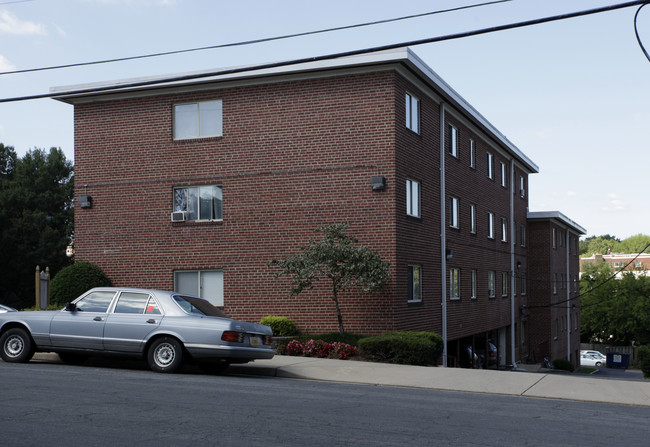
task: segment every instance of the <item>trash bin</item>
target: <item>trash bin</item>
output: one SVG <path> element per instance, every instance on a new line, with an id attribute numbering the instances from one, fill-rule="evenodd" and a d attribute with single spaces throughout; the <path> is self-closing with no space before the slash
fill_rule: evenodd
<path id="1" fill-rule="evenodd" d="M 630 354 L 612 353 L 607 353 L 606 356 L 607 357 L 606 362 L 607 367 L 612 368 L 622 368 L 627 369 L 629 365 L 629 360 Z"/>

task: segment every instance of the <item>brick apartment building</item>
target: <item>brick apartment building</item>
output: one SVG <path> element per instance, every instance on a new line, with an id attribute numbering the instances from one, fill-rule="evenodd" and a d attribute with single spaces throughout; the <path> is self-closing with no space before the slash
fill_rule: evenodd
<path id="1" fill-rule="evenodd" d="M 521 353 L 537 362 L 546 357 L 550 359 L 563 358 L 571 360 L 574 364 L 578 364 L 580 346 L 579 251 L 579 237 L 587 233 L 585 229 L 561 213 L 557 212 L 530 212 L 528 216 L 528 244 L 531 255 L 534 259 L 528 270 L 528 278 L 522 282 L 521 325 L 521 343 L 524 348 Z"/>
<path id="2" fill-rule="evenodd" d="M 650 272 L 650 254 L 638 254 L 610 253 L 602 254 L 596 253 L 589 257 L 580 258 L 580 270 L 582 272 L 585 265 L 590 264 L 595 264 L 601 262 L 608 263 L 613 272 L 617 272 L 617 277 L 621 277 L 624 272 L 633 272 L 635 276 L 646 275 L 649 270 Z"/>
<path id="3" fill-rule="evenodd" d="M 255 321 L 267 315 L 290 316 L 302 330 L 314 333 L 338 330 L 334 307 L 327 284 L 289 299 L 287 278 L 276 279 L 267 261 L 297 252 L 318 227 L 348 220 L 351 233 L 390 263 L 392 279 L 386 291 L 378 296 L 360 296 L 351 292 L 340 297 L 345 330 L 370 335 L 392 330 L 422 330 L 439 332 L 446 341 L 446 360 L 453 366 L 468 358 L 469 347 L 475 352 L 489 349 L 488 339 L 497 346 L 500 365 L 522 358 L 530 341 L 515 333 L 520 319 L 516 274 L 525 277 L 534 264 L 535 254 L 520 238 L 527 236 L 528 176 L 539 168 L 408 49 L 342 58 L 169 77 L 52 89 L 60 100 L 74 105 L 76 206 L 75 213 L 75 259 L 99 265 L 116 285 L 172 289 L 204 296 L 236 318 Z M 530 330 L 535 313 L 526 317 Z M 563 219 L 551 219 L 561 229 Z"/>

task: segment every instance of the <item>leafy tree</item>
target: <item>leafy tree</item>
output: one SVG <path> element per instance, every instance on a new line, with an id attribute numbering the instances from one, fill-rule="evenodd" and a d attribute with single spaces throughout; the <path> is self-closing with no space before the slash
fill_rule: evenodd
<path id="1" fill-rule="evenodd" d="M 579 245 L 580 247 L 580 256 L 588 257 L 596 253 L 605 254 L 609 251 L 614 252 L 619 252 L 618 248 L 621 242 L 620 240 L 614 236 L 608 235 L 592 236 L 580 241 Z"/>
<path id="2" fill-rule="evenodd" d="M 21 159 L 17 157 L 13 148 L 0 144 L 0 254 L 0 300 L 3 292 L 8 295 L 15 294 L 20 298 L 20 307 L 28 306 L 34 299 L 34 272 L 36 266 L 49 267 L 51 272 L 56 272 L 71 262 L 65 255 L 65 248 L 69 243 L 73 226 L 73 167 L 60 149 L 52 148 L 49 153 L 39 149 L 30 151 Z"/>
<path id="3" fill-rule="evenodd" d="M 389 263 L 382 260 L 378 253 L 365 246 L 357 246 L 358 239 L 346 233 L 350 223 L 344 222 L 325 227 L 321 227 L 316 230 L 325 236 L 320 240 L 310 239 L 307 245 L 301 247 L 301 253 L 281 260 L 274 259 L 270 261 L 268 265 L 276 265 L 283 270 L 275 276 L 290 275 L 292 279 L 289 297 L 296 295 L 307 289 L 313 289 L 316 281 L 322 278 L 330 279 L 333 297 L 335 303 L 340 334 L 344 333 L 343 323 L 339 301 L 340 293 L 353 288 L 364 293 L 381 291 L 389 280 Z"/>
<path id="4" fill-rule="evenodd" d="M 650 277 L 644 275 L 637 277 L 631 272 L 623 273 L 620 279 L 612 279 L 613 272 L 609 264 L 602 262 L 585 266 L 581 282 L 581 337 L 583 342 L 603 342 L 627 345 L 634 344 L 650 344 Z"/>

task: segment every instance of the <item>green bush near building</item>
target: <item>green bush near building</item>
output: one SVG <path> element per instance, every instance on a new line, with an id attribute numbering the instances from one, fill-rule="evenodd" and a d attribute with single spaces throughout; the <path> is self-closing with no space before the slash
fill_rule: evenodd
<path id="1" fill-rule="evenodd" d="M 436 366 L 439 358 L 443 351 L 443 345 L 442 338 L 438 334 L 431 332 L 389 332 L 379 336 L 363 338 L 359 342 L 359 355 L 366 360 L 380 362 L 428 366 Z"/>
<path id="2" fill-rule="evenodd" d="M 51 305 L 61 306 L 73 300 L 88 290 L 95 287 L 111 286 L 111 282 L 102 270 L 95 265 L 87 262 L 79 262 L 61 269 L 51 281 L 49 295 Z"/>

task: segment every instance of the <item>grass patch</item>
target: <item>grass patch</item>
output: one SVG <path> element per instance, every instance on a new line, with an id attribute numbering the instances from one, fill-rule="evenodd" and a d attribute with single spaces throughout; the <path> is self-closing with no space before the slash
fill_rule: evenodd
<path id="1" fill-rule="evenodd" d="M 584 366 L 580 366 L 575 372 L 579 374 L 584 374 L 588 375 L 591 374 L 597 370 L 597 368 Z"/>

